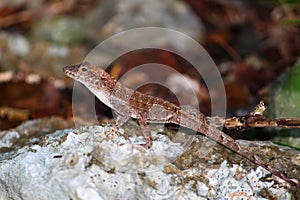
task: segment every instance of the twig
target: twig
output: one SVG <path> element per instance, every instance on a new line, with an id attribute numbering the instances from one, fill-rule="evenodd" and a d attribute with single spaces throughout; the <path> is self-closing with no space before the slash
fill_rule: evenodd
<path id="1" fill-rule="evenodd" d="M 271 127 L 292 128 L 300 128 L 300 119 L 292 119 L 288 118 L 276 119 L 268 119 L 262 115 L 266 109 L 266 107 L 263 102 L 262 100 L 249 115 L 238 117 L 234 117 L 225 119 L 225 128 L 230 129 L 238 129 L 238 130 L 251 128 L 258 127 Z"/>

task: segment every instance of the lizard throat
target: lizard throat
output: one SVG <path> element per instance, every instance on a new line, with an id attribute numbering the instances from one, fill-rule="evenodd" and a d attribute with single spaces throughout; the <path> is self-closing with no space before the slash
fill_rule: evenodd
<path id="1" fill-rule="evenodd" d="M 113 108 L 112 104 L 111 103 L 111 98 L 110 100 L 111 95 L 110 91 L 107 90 L 103 88 L 101 89 L 99 89 L 93 85 L 87 85 L 83 83 L 97 98 L 107 106 L 111 108 Z"/>

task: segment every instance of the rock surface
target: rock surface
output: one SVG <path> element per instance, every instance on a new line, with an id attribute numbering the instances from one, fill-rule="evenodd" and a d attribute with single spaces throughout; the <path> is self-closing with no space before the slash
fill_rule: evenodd
<path id="1" fill-rule="evenodd" d="M 272 175 L 267 171 L 201 135 L 197 136 L 186 137 L 179 133 L 174 137 L 167 137 L 176 132 L 167 129 L 167 135 L 156 130 L 151 132 L 154 140 L 152 148 L 148 150 L 139 145 L 144 142 L 142 136 L 131 136 L 127 134 L 128 127 L 118 133 L 108 135 L 104 134 L 111 127 L 107 126 L 83 126 L 76 129 L 70 129 L 58 130 L 48 134 L 24 134 L 24 132 L 34 126 L 43 129 L 41 124 L 47 124 L 47 119 L 43 120 L 29 121 L 13 130 L 0 132 L 0 199 L 152 199 L 294 199 L 299 194 L 299 190 L 292 188 L 284 181 Z M 300 152 L 266 142 L 258 142 L 240 141 L 242 145 L 255 152 L 265 160 L 271 158 L 270 164 L 286 173 L 290 177 L 299 178 L 300 168 Z M 130 125 L 130 129 L 135 129 L 137 125 Z"/>

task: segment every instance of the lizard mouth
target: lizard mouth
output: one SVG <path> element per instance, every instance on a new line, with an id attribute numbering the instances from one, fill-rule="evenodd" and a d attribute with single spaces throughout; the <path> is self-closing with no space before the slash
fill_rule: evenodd
<path id="1" fill-rule="evenodd" d="M 76 77 L 77 71 L 78 73 L 78 68 L 80 67 L 80 63 L 79 65 L 75 65 L 67 66 L 63 67 L 63 72 L 68 76 L 72 78 Z"/>

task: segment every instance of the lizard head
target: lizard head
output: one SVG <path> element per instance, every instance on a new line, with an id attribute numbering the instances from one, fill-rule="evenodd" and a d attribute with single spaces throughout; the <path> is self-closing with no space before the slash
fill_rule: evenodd
<path id="1" fill-rule="evenodd" d="M 89 63 L 85 62 L 83 63 L 79 63 L 81 64 L 67 66 L 63 68 L 64 73 L 71 78 L 84 84 L 84 85 L 91 86 L 97 86 L 99 83 L 99 78 L 103 76 L 103 74 L 107 74 L 106 73 L 102 68 L 91 65 Z"/>
<path id="2" fill-rule="evenodd" d="M 96 96 L 104 103 L 110 107 L 112 107 L 110 103 L 110 95 L 114 90 L 115 87 L 117 83 L 117 81 L 101 68 L 96 66 L 91 65 L 88 63 L 80 63 L 82 64 L 67 66 L 63 68 L 64 73 L 71 78 L 82 83 L 84 85 Z"/>
<path id="3" fill-rule="evenodd" d="M 66 75 L 75 80 L 80 82 L 86 86 L 90 89 L 113 90 L 114 87 L 116 83 L 116 80 L 112 77 L 100 67 L 95 66 L 90 64 L 86 62 L 83 63 L 64 67 L 63 70 Z"/>

